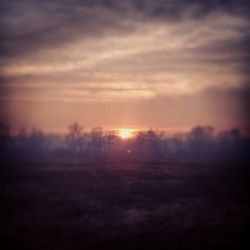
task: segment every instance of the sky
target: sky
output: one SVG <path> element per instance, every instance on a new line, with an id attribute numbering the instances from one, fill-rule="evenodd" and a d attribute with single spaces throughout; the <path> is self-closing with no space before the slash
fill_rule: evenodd
<path id="1" fill-rule="evenodd" d="M 107 129 L 120 127 L 165 129 L 170 130 L 184 130 L 199 125 L 211 125 L 221 129 L 236 127 L 245 130 L 249 129 L 247 117 L 247 108 L 249 93 L 249 63 L 250 53 L 248 45 L 250 41 L 249 16 L 249 4 L 247 0 L 174 0 L 59 0 L 0 0 L 0 106 L 0 118 L 11 125 L 15 129 L 36 127 L 52 132 L 65 130 L 70 123 L 77 121 L 87 128 L 99 126 Z"/>

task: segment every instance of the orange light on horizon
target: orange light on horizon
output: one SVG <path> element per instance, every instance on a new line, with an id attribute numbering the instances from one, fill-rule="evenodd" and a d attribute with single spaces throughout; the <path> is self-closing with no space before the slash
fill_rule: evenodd
<path id="1" fill-rule="evenodd" d="M 118 129 L 118 136 L 123 139 L 128 139 L 132 137 L 133 135 L 133 130 L 128 128 L 120 128 L 122 129 Z"/>

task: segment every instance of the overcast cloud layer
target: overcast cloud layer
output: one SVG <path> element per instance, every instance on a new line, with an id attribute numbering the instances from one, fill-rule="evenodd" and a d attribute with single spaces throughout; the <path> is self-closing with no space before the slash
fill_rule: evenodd
<path id="1" fill-rule="evenodd" d="M 108 127 L 121 126 L 150 126 L 162 128 L 182 128 L 204 123 L 221 127 L 238 126 L 247 127 L 245 108 L 248 88 L 249 72 L 248 64 L 249 60 L 249 5 L 246 0 L 230 1 L 217 0 L 205 1 L 165 0 L 123 1 L 119 0 L 59 1 L 52 0 L 6 1 L 0 0 L 1 20 L 1 59 L 0 100 L 3 105 L 0 115 L 17 127 L 34 125 L 49 130 L 61 129 L 73 120 L 78 120 L 88 127 L 99 125 Z"/>

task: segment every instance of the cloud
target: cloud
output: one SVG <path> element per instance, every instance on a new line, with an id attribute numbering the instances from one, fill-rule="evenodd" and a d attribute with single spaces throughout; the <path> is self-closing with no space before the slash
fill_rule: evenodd
<path id="1" fill-rule="evenodd" d="M 67 44 L 63 42 L 55 47 L 46 47 L 24 56 L 18 57 L 13 60 L 9 59 L 9 63 L 3 67 L 4 78 L 15 79 L 19 86 L 33 84 L 35 89 L 37 85 L 49 86 L 62 87 L 67 86 L 70 91 L 74 89 L 79 91 L 79 85 L 84 91 L 97 85 L 102 89 L 109 91 L 110 87 L 118 85 L 128 90 L 132 88 L 149 92 L 148 97 L 153 97 L 159 93 L 172 94 L 178 94 L 198 92 L 210 86 L 222 85 L 229 87 L 242 87 L 246 81 L 244 72 L 246 56 L 244 34 L 241 30 L 247 28 L 248 24 L 244 18 L 240 16 L 231 17 L 227 14 L 215 12 L 201 22 L 191 19 L 179 20 L 173 23 L 151 21 L 129 20 L 132 30 L 112 32 L 100 39 L 91 35 L 87 38 L 83 36 Z M 138 95 L 139 98 L 144 95 Z"/>
<path id="2" fill-rule="evenodd" d="M 45 47 L 49 47 L 64 43 L 68 43 L 80 38 L 88 40 L 89 36 L 98 37 L 102 37 L 110 33 L 114 32 L 119 34 L 129 32 L 135 28 L 130 21 L 164 20 L 176 22 L 181 19 L 204 19 L 208 15 L 215 12 L 226 13 L 229 15 L 235 15 L 247 18 L 247 9 L 248 1 L 243 0 L 233 1 L 193 1 L 181 0 L 173 2 L 168 0 L 158 1 L 148 0 L 138 1 L 123 1 L 119 0 L 111 1 L 74 1 L 63 0 L 59 1 L 54 0 L 48 1 L 27 1 L 29 0 L 19 1 L 16 0 L 12 1 L 1 1 L 2 12 L 1 39 L 3 44 L 4 54 L 7 56 L 13 56 L 17 54 L 30 53 L 35 50 Z"/>
<path id="3" fill-rule="evenodd" d="M 148 115 L 147 109 L 152 111 L 152 117 L 164 116 L 165 110 L 176 110 L 181 113 L 172 121 L 175 125 L 180 123 L 187 112 L 193 113 L 187 119 L 187 124 L 199 123 L 199 119 L 204 121 L 209 118 L 204 112 L 218 118 L 217 114 L 213 115 L 209 107 L 213 105 L 204 96 L 204 92 L 208 93 L 208 89 L 219 89 L 224 93 L 231 90 L 235 92 L 244 90 L 249 80 L 249 50 L 247 45 L 249 41 L 249 20 L 247 11 L 249 4 L 246 0 L 213 0 L 209 1 L 185 0 L 172 1 L 168 0 L 139 0 L 129 1 L 113 0 L 65 1 L 48 0 L 40 1 L 35 0 L 11 1 L 2 0 L 0 4 L 1 20 L 0 29 L 1 53 L 1 90 L 0 101 L 10 106 L 14 116 L 15 111 L 20 108 L 14 106 L 25 102 L 36 103 L 36 110 L 31 111 L 23 104 L 23 113 L 28 112 L 31 117 L 36 117 L 32 113 L 41 110 L 45 113 L 44 103 L 58 102 L 57 110 L 63 107 L 67 111 L 66 105 L 78 104 L 82 107 L 96 105 L 102 109 L 105 102 L 107 113 L 110 109 L 117 115 L 117 110 L 108 105 L 135 105 L 139 116 L 144 113 Z M 236 104 L 238 112 L 242 107 L 239 101 L 227 94 L 224 101 L 230 107 Z M 217 102 L 219 98 L 212 90 L 209 95 L 215 97 L 218 107 L 222 104 Z M 158 113 L 147 106 L 153 103 L 153 107 L 158 107 Z M 169 121 L 163 120 L 156 125 L 162 126 Z M 148 117 L 146 123 L 154 122 Z M 88 118 L 90 125 L 92 118 Z M 197 101 L 191 99 L 197 97 Z"/>

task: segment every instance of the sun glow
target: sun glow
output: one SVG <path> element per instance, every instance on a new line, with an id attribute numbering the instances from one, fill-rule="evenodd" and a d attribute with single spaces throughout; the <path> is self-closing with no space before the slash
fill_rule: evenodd
<path id="1" fill-rule="evenodd" d="M 132 129 L 122 128 L 118 130 L 118 136 L 122 138 L 123 139 L 127 139 L 132 137 L 133 136 L 133 132 Z"/>

